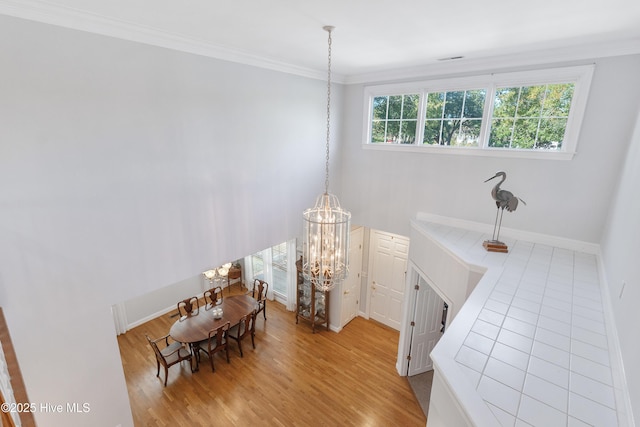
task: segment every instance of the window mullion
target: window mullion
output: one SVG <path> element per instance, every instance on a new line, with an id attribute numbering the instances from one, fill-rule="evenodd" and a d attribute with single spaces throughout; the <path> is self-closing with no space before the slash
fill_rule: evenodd
<path id="1" fill-rule="evenodd" d="M 389 119 L 389 112 L 390 96 L 387 96 L 386 108 L 385 123 L 384 139 L 384 143 L 388 142 L 387 141 L 387 135 Z"/>
<path id="2" fill-rule="evenodd" d="M 458 137 L 459 139 L 460 135 L 464 136 L 464 134 L 462 133 L 464 117 L 465 106 L 467 99 L 467 90 L 465 90 L 463 95 L 463 99 L 462 106 L 460 114 L 460 122 L 458 132 Z M 459 142 L 456 143 L 459 144 Z"/>
<path id="3" fill-rule="evenodd" d="M 398 128 L 398 133 L 399 143 L 402 143 L 403 138 L 402 123 L 403 125 L 404 115 L 404 108 L 405 96 L 407 96 L 403 94 L 401 98 L 401 103 L 400 116 Z"/>
<path id="4" fill-rule="evenodd" d="M 422 90 L 420 93 L 420 100 L 418 110 L 418 115 L 416 123 L 416 140 L 414 145 L 422 145 L 424 136 L 424 128 L 426 125 L 426 91 Z"/>
<path id="5" fill-rule="evenodd" d="M 443 137 L 444 120 L 447 98 L 447 93 L 445 90 L 444 95 L 443 102 L 442 106 L 440 122 L 440 127 L 439 134 L 438 145 L 443 145 L 443 140 L 442 135 Z"/>
<path id="6" fill-rule="evenodd" d="M 488 148 L 489 144 L 490 133 L 492 120 L 492 114 L 494 106 L 497 87 L 497 84 L 491 84 L 486 87 L 486 95 L 482 121 L 481 126 L 480 139 L 481 143 L 479 145 L 480 148 Z"/>

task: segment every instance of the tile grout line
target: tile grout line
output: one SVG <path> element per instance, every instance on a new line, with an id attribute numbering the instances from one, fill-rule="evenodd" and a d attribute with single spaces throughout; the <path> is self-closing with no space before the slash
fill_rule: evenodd
<path id="1" fill-rule="evenodd" d="M 525 421 L 518 416 L 520 413 L 520 409 L 522 404 L 523 396 L 526 396 L 537 401 L 538 400 L 525 394 L 524 389 L 527 382 L 527 377 L 529 374 L 529 368 L 533 351 L 533 346 L 535 345 L 536 339 L 538 332 L 538 326 L 543 306 L 542 302 L 538 310 L 531 350 L 529 351 L 527 363 L 527 368 L 525 372 L 525 379 L 521 391 L 516 420 L 520 420 Z M 544 288 L 542 294 L 542 301 L 544 301 L 544 297 L 546 292 L 547 285 L 552 258 L 553 250 L 552 250 L 547 269 L 544 282 Z M 537 245 L 538 244 L 534 244 L 532 248 L 532 253 L 533 253 Z M 531 259 L 531 255 L 527 262 L 527 268 Z M 546 403 L 539 401 L 541 403 L 546 405 Z"/>
<path id="2" fill-rule="evenodd" d="M 567 404 L 566 408 L 567 422 L 567 426 L 571 417 L 569 412 L 570 408 L 571 386 L 572 370 L 573 338 L 573 330 L 574 322 L 573 318 L 574 304 L 575 282 L 575 273 L 576 265 L 575 252 L 571 252 L 572 260 L 572 267 L 571 271 L 572 275 L 571 280 L 571 294 L 570 319 L 569 342 L 569 362 L 568 373 L 567 396 Z"/>

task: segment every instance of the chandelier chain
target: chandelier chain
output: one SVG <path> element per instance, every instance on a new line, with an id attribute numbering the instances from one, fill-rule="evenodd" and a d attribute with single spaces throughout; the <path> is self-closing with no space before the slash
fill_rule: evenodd
<path id="1" fill-rule="evenodd" d="M 330 132 L 331 80 L 332 52 L 332 26 L 326 26 L 322 28 L 328 32 L 327 83 L 326 126 L 326 136 L 325 193 L 318 196 L 314 207 L 304 211 L 303 215 L 305 220 L 303 247 L 302 266 L 304 279 L 317 289 L 326 292 L 338 286 L 346 277 L 348 273 L 350 220 L 351 214 L 342 208 L 336 196 L 328 192 L 329 182 L 330 140 L 331 136 Z"/>
<path id="2" fill-rule="evenodd" d="M 326 155 L 325 178 L 325 193 L 328 193 L 329 183 L 329 169 L 330 147 L 330 114 L 331 92 L 331 49 L 332 41 L 331 34 L 332 28 L 326 28 L 328 35 L 328 61 L 327 94 L 327 104 L 326 141 Z"/>

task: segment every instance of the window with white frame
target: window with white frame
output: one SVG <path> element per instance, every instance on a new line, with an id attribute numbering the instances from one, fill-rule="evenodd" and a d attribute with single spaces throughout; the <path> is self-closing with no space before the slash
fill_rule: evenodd
<path id="1" fill-rule="evenodd" d="M 290 261 L 288 258 L 288 248 L 289 242 L 284 242 L 274 246 L 255 253 L 245 258 L 245 263 L 250 268 L 246 273 L 250 289 L 254 279 L 260 279 L 265 280 L 269 284 L 271 292 L 282 295 L 286 299 L 288 287 L 288 272 L 290 268 Z"/>
<path id="2" fill-rule="evenodd" d="M 272 279 L 274 292 L 285 294 L 287 289 L 287 273 L 288 269 L 287 248 L 287 242 L 284 242 L 271 248 L 272 253 L 273 277 Z"/>
<path id="3" fill-rule="evenodd" d="M 371 143 L 394 143 L 411 144 L 415 143 L 416 127 L 418 120 L 418 110 L 420 98 L 420 94 L 402 94 L 398 95 L 384 95 L 374 97 L 372 101 L 371 138 Z"/>
<path id="4" fill-rule="evenodd" d="M 593 66 L 580 66 L 522 72 L 506 73 L 481 76 L 367 87 L 365 91 L 365 148 L 391 149 L 501 156 L 512 156 L 570 158 L 575 151 L 593 70 Z"/>

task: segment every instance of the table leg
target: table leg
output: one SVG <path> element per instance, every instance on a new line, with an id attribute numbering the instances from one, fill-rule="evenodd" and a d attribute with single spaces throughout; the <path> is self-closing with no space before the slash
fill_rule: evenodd
<path id="1" fill-rule="evenodd" d="M 198 348 L 196 347 L 197 343 L 189 343 L 192 355 L 192 371 L 195 372 L 199 371 L 199 358 L 200 356 Z M 194 366 L 194 362 L 195 364 L 195 369 Z"/>

